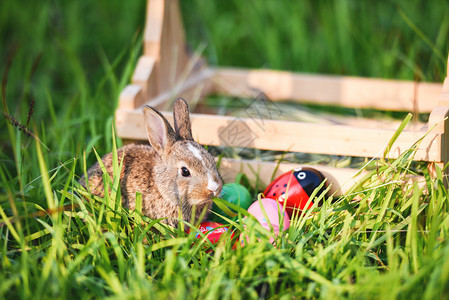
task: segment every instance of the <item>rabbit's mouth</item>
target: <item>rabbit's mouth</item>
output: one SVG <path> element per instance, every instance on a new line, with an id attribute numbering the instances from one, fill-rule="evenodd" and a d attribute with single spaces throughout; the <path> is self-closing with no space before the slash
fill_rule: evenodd
<path id="1" fill-rule="evenodd" d="M 190 204 L 193 205 L 202 205 L 212 203 L 212 198 L 214 195 L 214 193 L 212 191 L 204 189 L 195 189 L 191 194 L 189 200 Z"/>

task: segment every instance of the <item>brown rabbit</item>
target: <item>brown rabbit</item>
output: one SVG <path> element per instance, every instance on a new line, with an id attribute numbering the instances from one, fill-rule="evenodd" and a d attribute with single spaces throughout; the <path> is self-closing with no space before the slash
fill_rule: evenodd
<path id="1" fill-rule="evenodd" d="M 151 145 L 139 145 L 133 144 L 122 147 L 118 151 L 119 161 L 124 154 L 123 165 L 120 175 L 120 182 L 123 206 L 134 210 L 136 192 L 142 193 L 142 210 L 143 214 L 153 219 L 166 218 L 163 222 L 176 227 L 178 225 L 179 211 L 181 211 L 183 220 L 190 221 L 193 208 L 195 205 L 195 222 L 200 221 L 199 218 L 204 209 L 210 210 L 213 196 L 217 196 L 221 191 L 223 185 L 222 180 L 217 170 L 214 159 L 203 147 L 193 140 L 192 136 L 188 105 L 184 99 L 178 98 L 174 105 L 174 130 L 162 114 L 150 106 L 144 106 L 143 111 L 148 138 Z M 104 192 L 102 171 L 98 162 L 88 170 L 88 182 L 93 194 L 102 197 Z M 105 167 L 111 177 L 113 168 L 111 152 L 102 158 Z M 85 186 L 87 185 L 82 178 L 81 183 Z"/>

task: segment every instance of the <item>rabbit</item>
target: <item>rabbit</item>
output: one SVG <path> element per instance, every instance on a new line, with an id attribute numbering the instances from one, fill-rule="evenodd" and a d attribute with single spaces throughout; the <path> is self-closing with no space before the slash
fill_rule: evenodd
<path id="1" fill-rule="evenodd" d="M 143 107 L 144 118 L 148 138 L 150 145 L 136 144 L 131 144 L 118 149 L 118 161 L 124 154 L 123 165 L 120 175 L 120 182 L 123 206 L 132 210 L 135 209 L 136 192 L 140 192 L 142 196 L 142 213 L 153 219 L 165 218 L 162 222 L 174 227 L 178 227 L 179 210 L 182 214 L 182 219 L 191 222 L 202 222 L 210 210 L 212 203 L 212 197 L 220 195 L 223 185 L 222 179 L 218 171 L 213 157 L 203 147 L 193 140 L 190 121 L 188 104 L 184 99 L 179 98 L 175 101 L 173 110 L 174 120 L 174 130 L 166 119 L 159 111 L 147 105 Z M 93 195 L 104 197 L 103 174 L 98 162 L 87 171 L 88 178 L 87 182 Z M 102 157 L 102 161 L 111 178 L 113 171 L 112 152 Z M 205 208 L 207 212 L 202 220 L 199 219 Z M 195 207 L 195 220 L 191 220 L 193 208 Z M 86 181 L 82 177 L 81 184 L 86 188 Z"/>

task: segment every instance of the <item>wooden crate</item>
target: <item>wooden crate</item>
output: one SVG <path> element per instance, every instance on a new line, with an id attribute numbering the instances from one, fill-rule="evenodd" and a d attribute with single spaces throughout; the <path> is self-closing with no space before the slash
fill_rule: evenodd
<path id="1" fill-rule="evenodd" d="M 263 91 L 271 101 L 290 100 L 299 102 L 305 100 L 320 104 L 421 113 L 430 113 L 429 122 L 423 126 L 406 129 L 397 139 L 387 157 L 396 158 L 433 128 L 423 140 L 416 153 L 415 160 L 428 162 L 443 167 L 449 158 L 449 123 L 447 119 L 449 112 L 449 78 L 446 77 L 444 84 L 337 76 L 317 75 L 257 69 L 216 68 L 208 66 L 200 56 L 188 53 L 177 0 L 148 0 L 147 17 L 144 35 L 144 51 L 138 62 L 131 83 L 121 93 L 116 114 L 117 135 L 126 140 L 147 140 L 141 107 L 146 104 L 159 108 L 172 123 L 171 104 L 175 98 L 182 97 L 188 101 L 201 101 L 206 95 L 217 94 L 239 97 L 254 97 L 254 90 Z M 194 138 L 201 144 L 217 146 L 246 147 L 261 149 L 362 157 L 380 157 L 396 129 L 392 126 L 384 126 L 372 121 L 368 128 L 363 120 L 346 124 L 317 124 L 263 119 L 262 125 L 253 118 L 240 118 L 199 113 L 192 111 L 191 118 Z M 240 171 L 251 177 L 258 173 L 259 179 L 267 185 L 278 163 L 224 159 L 220 170 L 226 180 L 231 180 Z M 324 174 L 332 184 L 332 190 L 338 193 L 345 193 L 358 179 L 355 169 L 313 166 Z M 252 138 L 225 138 L 225 131 L 233 126 L 247 134 L 252 134 Z M 281 164 L 276 174 L 280 174 L 297 166 L 290 164 Z"/>

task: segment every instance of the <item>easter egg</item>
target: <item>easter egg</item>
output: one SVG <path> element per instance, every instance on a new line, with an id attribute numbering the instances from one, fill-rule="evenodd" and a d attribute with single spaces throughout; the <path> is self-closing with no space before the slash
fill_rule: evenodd
<path id="1" fill-rule="evenodd" d="M 250 206 L 253 201 L 250 194 L 246 188 L 242 185 L 237 183 L 228 183 L 224 185 L 222 191 L 219 198 L 246 209 Z M 216 213 L 223 216 L 231 219 L 236 221 L 236 217 L 231 218 L 221 209 L 214 203 L 211 210 Z M 223 222 L 222 218 L 211 212 L 208 218 L 210 221 L 214 221 Z"/>
<path id="2" fill-rule="evenodd" d="M 282 227 L 282 231 L 290 227 L 290 219 L 287 213 L 283 209 L 282 205 L 275 200 L 267 198 L 264 198 L 259 201 L 255 201 L 248 209 L 248 213 L 254 216 L 263 227 L 271 231 L 270 226 L 266 218 L 267 216 L 274 232 L 278 234 Z M 265 211 L 266 215 L 264 214 L 263 210 Z M 281 214 L 280 211 L 284 211 Z"/>
<path id="3" fill-rule="evenodd" d="M 230 229 L 222 224 L 216 222 L 204 221 L 206 222 L 201 223 L 198 228 L 201 233 L 205 234 L 210 241 L 214 244 L 217 243 L 222 235 Z M 201 234 L 197 232 L 196 234 L 196 238 L 201 238 L 202 236 Z"/>
<path id="4" fill-rule="evenodd" d="M 311 201 L 307 207 L 305 206 L 313 192 L 325 179 L 322 173 L 312 168 L 300 167 L 289 172 L 282 174 L 267 187 L 264 192 L 265 197 L 274 199 L 283 205 L 286 200 L 286 209 L 290 216 L 292 215 L 294 210 L 297 209 L 302 210 L 311 208 L 313 204 Z M 325 188 L 324 184 L 322 188 L 317 195 L 320 195 Z"/>

